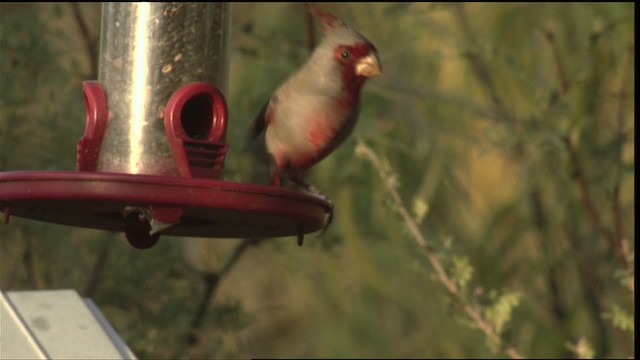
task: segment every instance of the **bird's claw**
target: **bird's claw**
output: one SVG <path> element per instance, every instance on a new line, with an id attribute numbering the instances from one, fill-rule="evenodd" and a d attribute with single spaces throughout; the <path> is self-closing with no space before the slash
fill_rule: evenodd
<path id="1" fill-rule="evenodd" d="M 329 199 L 325 197 L 328 202 L 329 202 L 330 206 L 327 213 L 328 216 L 325 217 L 325 220 L 324 225 L 319 235 L 317 236 L 322 236 L 332 223 L 334 216 L 334 206 L 332 202 Z"/>
<path id="2" fill-rule="evenodd" d="M 334 218 L 334 205 L 330 198 L 327 196 L 323 194 L 318 191 L 311 192 L 326 201 L 329 205 L 326 212 L 324 224 L 320 233 L 318 236 L 322 236 L 324 234 L 331 224 Z"/>
<path id="3" fill-rule="evenodd" d="M 328 228 L 332 222 L 334 217 L 334 206 L 332 202 L 329 197 L 324 194 L 315 186 L 304 179 L 300 177 L 291 177 L 290 180 L 297 185 L 309 192 L 321 198 L 330 204 L 327 212 L 328 216 L 325 221 L 321 232 L 318 236 L 322 236 Z"/>

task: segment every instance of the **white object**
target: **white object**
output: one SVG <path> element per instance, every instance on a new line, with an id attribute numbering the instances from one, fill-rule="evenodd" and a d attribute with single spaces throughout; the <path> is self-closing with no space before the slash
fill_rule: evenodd
<path id="1" fill-rule="evenodd" d="M 0 359 L 137 359 L 93 302 L 87 298 L 81 298 L 75 290 L 48 290 L 44 291 L 22 291 L 0 292 Z"/>

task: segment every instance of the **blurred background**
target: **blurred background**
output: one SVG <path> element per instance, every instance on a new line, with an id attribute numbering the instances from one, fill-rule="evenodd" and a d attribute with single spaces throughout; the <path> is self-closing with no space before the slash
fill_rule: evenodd
<path id="1" fill-rule="evenodd" d="M 631 3 L 457 3 L 328 3 L 320 4 L 369 38 L 378 48 L 385 74 L 368 82 L 363 91 L 361 117 L 352 138 L 310 172 L 308 178 L 335 202 L 335 222 L 323 236 L 309 235 L 301 248 L 293 237 L 273 239 L 248 248 L 221 278 L 203 314 L 197 312 L 211 281 L 230 260 L 241 239 L 192 239 L 164 237 L 151 250 L 137 250 L 126 243 L 123 235 L 12 218 L 10 225 L 0 225 L 0 288 L 10 290 L 70 288 L 92 298 L 139 358 L 326 357 L 508 357 L 507 346 L 527 357 L 634 357 L 635 143 L 635 5 Z M 93 3 L 1 3 L 0 8 L 0 170 L 75 170 L 76 144 L 85 129 L 81 81 L 96 79 L 101 6 Z M 269 96 L 308 56 L 306 10 L 300 3 L 236 3 L 232 4 L 228 141 L 231 148 L 224 167 L 228 181 L 245 179 L 248 163 L 239 150 L 248 125 Z M 424 252 L 436 256 L 459 290 L 452 295 L 436 274 Z M 383 177 L 368 158 L 355 155 L 358 141 L 365 143 L 388 172 Z M 406 207 L 428 245 L 422 249 L 398 211 Z M 464 309 L 476 308 L 500 339 L 487 337 Z M 391 201 L 385 181 L 392 181 L 404 205 Z"/>

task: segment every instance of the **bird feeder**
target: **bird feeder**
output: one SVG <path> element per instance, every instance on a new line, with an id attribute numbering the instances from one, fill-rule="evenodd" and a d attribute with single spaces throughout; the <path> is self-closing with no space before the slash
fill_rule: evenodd
<path id="1" fill-rule="evenodd" d="M 322 197 L 288 188 L 223 181 L 224 158 L 229 148 L 225 140 L 228 118 L 226 99 L 228 62 L 229 5 L 224 3 L 103 3 L 98 81 L 86 81 L 82 85 L 87 116 L 84 134 L 77 144 L 77 171 L 17 171 L 0 173 L 0 207 L 7 223 L 11 215 L 60 224 L 123 232 L 131 245 L 138 248 L 152 247 L 162 235 L 205 237 L 275 237 L 297 235 L 300 244 L 304 234 L 316 231 L 323 227 L 326 214 L 331 211 L 331 204 Z"/>

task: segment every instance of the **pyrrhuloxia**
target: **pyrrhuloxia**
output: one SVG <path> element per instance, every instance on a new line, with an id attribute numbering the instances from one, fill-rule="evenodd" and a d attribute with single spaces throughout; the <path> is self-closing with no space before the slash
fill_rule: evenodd
<path id="1" fill-rule="evenodd" d="M 270 184 L 279 187 L 281 177 L 287 178 L 311 191 L 317 192 L 311 185 L 302 179 L 304 172 L 319 162 L 339 146 L 350 134 L 355 126 L 359 110 L 360 91 L 367 79 L 381 74 L 381 66 L 376 48 L 370 41 L 337 18 L 308 3 L 309 11 L 322 25 L 324 36 L 304 65 L 278 88 L 256 117 L 249 135 L 251 143 L 266 155 L 272 166 Z"/>

